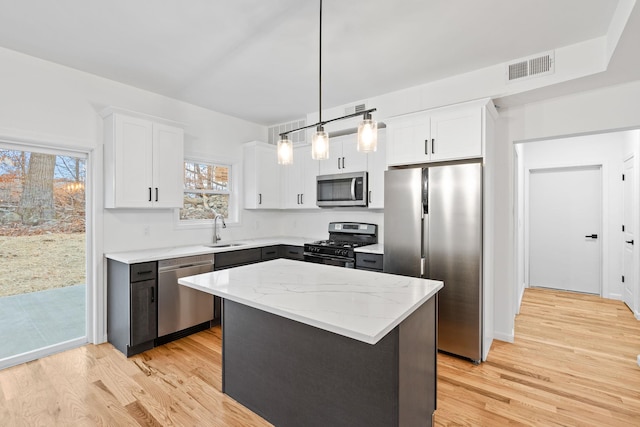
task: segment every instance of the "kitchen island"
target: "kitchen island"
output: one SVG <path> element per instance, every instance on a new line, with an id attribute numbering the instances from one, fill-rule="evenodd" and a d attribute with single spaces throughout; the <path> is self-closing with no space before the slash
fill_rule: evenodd
<path id="1" fill-rule="evenodd" d="M 429 426 L 435 409 L 436 369 L 437 292 L 443 287 L 443 282 L 281 259 L 179 279 L 179 283 L 223 298 L 223 391 L 277 426 Z"/>

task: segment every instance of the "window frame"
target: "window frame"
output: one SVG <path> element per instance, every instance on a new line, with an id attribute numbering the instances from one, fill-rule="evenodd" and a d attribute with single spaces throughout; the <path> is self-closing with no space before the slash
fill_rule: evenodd
<path id="1" fill-rule="evenodd" d="M 240 225 L 240 195 L 239 188 L 241 187 L 240 178 L 240 162 L 236 160 L 218 156 L 199 154 L 198 153 L 185 155 L 183 159 L 183 189 L 182 194 L 189 192 L 198 192 L 184 187 L 184 162 L 190 162 L 210 165 L 225 166 L 229 168 L 229 193 L 212 190 L 199 190 L 211 194 L 228 194 L 229 198 L 228 217 L 225 218 L 225 223 L 229 226 Z M 214 219 L 184 220 L 180 218 L 180 207 L 174 210 L 174 222 L 177 229 L 200 228 L 209 228 L 213 225 Z"/>

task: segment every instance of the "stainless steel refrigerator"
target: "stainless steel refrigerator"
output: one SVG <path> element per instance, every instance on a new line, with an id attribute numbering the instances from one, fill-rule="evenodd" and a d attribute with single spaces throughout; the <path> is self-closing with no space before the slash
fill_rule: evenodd
<path id="1" fill-rule="evenodd" d="M 482 195 L 482 166 L 480 162 L 401 169 L 392 169 L 385 172 L 384 247 L 383 272 L 440 280 L 444 281 L 444 288 L 438 293 L 438 346 L 439 350 L 467 358 L 477 363 L 481 361 L 482 355 Z"/>

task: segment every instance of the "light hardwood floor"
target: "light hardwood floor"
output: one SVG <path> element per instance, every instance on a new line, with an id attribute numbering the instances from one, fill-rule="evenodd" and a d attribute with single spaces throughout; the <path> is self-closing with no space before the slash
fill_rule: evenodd
<path id="1" fill-rule="evenodd" d="M 487 362 L 477 367 L 466 361 L 444 355 L 438 357 L 438 409 L 435 417 L 436 425 L 500 426 L 505 425 L 566 426 L 640 426 L 640 369 L 635 362 L 640 349 L 640 324 L 621 302 L 601 299 L 596 297 L 545 290 L 527 289 L 521 311 L 516 321 L 516 341 L 512 344 L 495 342 Z M 264 420 L 221 393 L 220 329 L 214 328 L 126 359 L 109 344 L 87 346 L 0 371 L 0 426 L 16 426 L 147 425 L 156 426 L 270 426 Z"/>

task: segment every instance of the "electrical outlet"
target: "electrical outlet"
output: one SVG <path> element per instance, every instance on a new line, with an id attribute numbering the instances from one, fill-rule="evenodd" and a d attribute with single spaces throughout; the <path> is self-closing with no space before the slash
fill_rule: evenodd
<path id="1" fill-rule="evenodd" d="M 143 231 L 144 236 L 149 236 L 150 234 L 150 227 L 149 225 L 145 225 Z"/>

